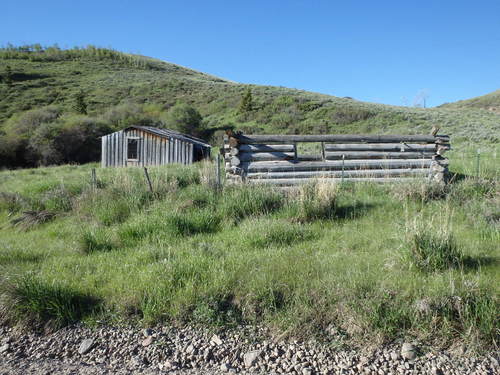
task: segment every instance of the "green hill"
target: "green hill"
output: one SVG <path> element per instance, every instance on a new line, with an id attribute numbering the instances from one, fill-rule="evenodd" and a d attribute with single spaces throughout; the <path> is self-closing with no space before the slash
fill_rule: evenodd
<path id="1" fill-rule="evenodd" d="M 493 92 L 482 96 L 472 98 L 467 100 L 463 100 L 452 103 L 447 103 L 441 106 L 441 108 L 445 108 L 476 109 L 484 109 L 495 113 L 500 115 L 500 89 Z"/>
<path id="2" fill-rule="evenodd" d="M 67 145 L 69 139 L 79 144 L 90 137 L 94 139 L 104 132 L 122 128 L 133 123 L 165 126 L 168 109 L 180 100 L 196 108 L 202 114 L 204 127 L 213 130 L 226 126 L 234 126 L 248 133 L 427 133 L 434 124 L 439 124 L 444 132 L 453 136 L 454 140 L 497 141 L 500 133 L 500 117 L 497 113 L 474 108 L 455 106 L 425 109 L 382 105 L 281 87 L 240 84 L 155 59 L 94 47 L 78 49 L 62 50 L 56 47 L 45 48 L 35 46 L 9 47 L 0 50 L 0 151 L 1 165 L 29 165 L 88 160 L 71 156 L 83 150 L 69 150 L 70 157 L 59 157 L 52 160 L 44 158 L 42 154 L 51 155 L 50 147 L 40 150 L 55 135 L 66 131 L 67 137 L 58 142 Z M 76 114 L 75 103 L 78 92 L 86 105 L 86 115 Z M 240 105 L 243 95 L 249 88 L 252 94 L 251 106 L 242 111 Z M 84 148 L 95 150 L 96 144 L 92 140 Z M 68 154 L 60 150 L 64 146 L 59 146 L 59 155 Z M 88 158 L 95 159 L 98 149 Z M 217 142 L 216 133 L 210 140 Z"/>

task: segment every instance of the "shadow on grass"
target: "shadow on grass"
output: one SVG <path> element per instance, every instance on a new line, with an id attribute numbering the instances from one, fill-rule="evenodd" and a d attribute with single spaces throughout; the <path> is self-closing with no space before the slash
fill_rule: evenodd
<path id="1" fill-rule="evenodd" d="M 49 78 L 50 76 L 46 74 L 32 73 L 27 73 L 17 72 L 12 74 L 12 80 L 16 82 L 20 82 L 40 79 Z"/>
<path id="2" fill-rule="evenodd" d="M 335 208 L 335 212 L 333 214 L 334 219 L 344 220 L 355 219 L 362 217 L 366 215 L 378 205 L 370 203 L 353 203 L 355 204 L 339 205 Z"/>
<path id="3" fill-rule="evenodd" d="M 80 291 L 68 286 L 58 285 L 54 282 L 50 283 L 36 279 L 32 276 L 25 276 L 17 280 L 7 287 L 6 294 L 10 302 L 10 309 L 8 313 L 13 320 L 33 323 L 37 326 L 45 325 L 57 329 L 81 320 L 97 311 L 100 307 L 101 303 L 100 299 Z"/>
<path id="4" fill-rule="evenodd" d="M 460 182 L 464 180 L 474 178 L 474 176 L 461 173 L 457 172 L 450 172 L 448 180 L 448 183 L 453 183 Z"/>
<path id="5" fill-rule="evenodd" d="M 492 257 L 488 256 L 481 256 L 477 257 L 465 256 L 462 260 L 462 266 L 465 272 L 466 271 L 473 271 L 479 269 L 483 267 L 494 266 L 498 266 L 499 262 L 497 258 Z"/>
<path id="6" fill-rule="evenodd" d="M 20 264 L 33 263 L 37 263 L 41 261 L 44 257 L 43 255 L 39 254 L 31 254 L 26 252 L 20 251 L 10 251 L 0 252 L 0 265 L 12 265 L 22 263 Z"/>

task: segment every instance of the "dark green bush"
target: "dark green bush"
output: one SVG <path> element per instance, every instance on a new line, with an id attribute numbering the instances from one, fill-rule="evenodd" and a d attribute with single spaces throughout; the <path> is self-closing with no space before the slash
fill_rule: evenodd
<path id="1" fill-rule="evenodd" d="M 178 103 L 170 109 L 167 113 L 165 121 L 166 123 L 166 127 L 175 129 L 182 133 L 188 134 L 200 137 L 203 133 L 203 129 L 202 118 L 199 112 L 193 107 L 185 103 Z"/>

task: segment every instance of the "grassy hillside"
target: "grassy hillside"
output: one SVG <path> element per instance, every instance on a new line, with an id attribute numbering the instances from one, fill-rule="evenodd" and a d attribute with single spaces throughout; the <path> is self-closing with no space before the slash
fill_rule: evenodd
<path id="1" fill-rule="evenodd" d="M 246 323 L 264 324 L 275 331 L 305 337 L 316 336 L 329 340 L 329 332 L 344 342 L 358 342 L 413 337 L 438 346 L 466 342 L 468 347 L 482 350 L 495 347 L 498 333 L 499 240 L 498 183 L 488 179 L 462 179 L 447 187 L 416 183 L 386 186 L 363 184 L 324 185 L 320 181 L 288 196 L 262 187 L 227 187 L 221 194 L 212 188 L 214 165 L 202 164 L 188 167 L 174 166 L 150 168 L 155 194 L 150 194 L 140 169 L 97 169 L 98 187 L 90 186 L 90 164 L 0 172 L 0 320 L 60 326 L 78 320 L 115 323 L 125 320 L 148 324 L 167 322 L 222 326 Z M 484 176 L 497 176 L 498 171 L 493 163 L 483 168 Z M 452 160 L 452 170 L 466 172 L 470 166 Z"/>
<path id="2" fill-rule="evenodd" d="M 500 89 L 493 92 L 482 96 L 472 98 L 467 100 L 463 100 L 452 103 L 448 103 L 441 106 L 441 108 L 470 109 L 483 109 L 500 115 Z"/>
<path id="3" fill-rule="evenodd" d="M 29 140 L 41 123 L 57 122 L 67 129 L 79 124 L 82 133 L 94 131 L 92 134 L 121 128 L 131 123 L 165 124 L 168 109 L 177 102 L 182 101 L 195 107 L 204 118 L 204 126 L 209 129 L 232 125 L 247 132 L 259 133 L 427 133 L 434 124 L 439 124 L 444 132 L 452 135 L 455 142 L 477 140 L 484 142 L 497 141 L 500 133 L 500 117 L 497 113 L 467 106 L 452 105 L 427 109 L 381 105 L 280 87 L 239 84 L 154 59 L 91 47 L 82 49 L 62 50 L 55 47 L 44 49 L 39 46 L 11 47 L 0 50 L 0 73 L 2 80 L 0 87 L 0 134 L 10 141 L 3 149 L 11 149 L 9 158 L 14 159 L 16 154 L 23 153 L 29 165 Z M 74 104 L 79 91 L 83 95 L 88 114 L 84 116 L 75 114 Z M 242 96 L 248 88 L 252 90 L 252 105 L 245 112 L 239 109 Z M 18 137 L 25 143 L 23 151 L 19 151 Z"/>

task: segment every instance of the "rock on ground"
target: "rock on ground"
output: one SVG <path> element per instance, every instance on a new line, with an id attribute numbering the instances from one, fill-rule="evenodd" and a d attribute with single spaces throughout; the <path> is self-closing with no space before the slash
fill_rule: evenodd
<path id="1" fill-rule="evenodd" d="M 302 342 L 274 339 L 262 328 L 246 326 L 230 331 L 215 333 L 190 327 L 176 328 L 168 326 L 156 327 L 147 331 L 133 328 L 104 327 L 91 329 L 78 324 L 47 335 L 16 331 L 12 328 L 0 326 L 0 348 L 7 348 L 0 356 L 0 374 L 117 374 L 184 374 L 188 375 L 237 373 L 244 374 L 294 374 L 298 375 L 333 374 L 460 374 L 491 375 L 500 373 L 498 358 L 494 353 L 481 357 L 474 357 L 464 353 L 456 355 L 446 351 L 419 350 L 413 345 L 409 346 L 396 343 L 370 350 L 354 349 L 336 350 L 316 342 Z"/>

